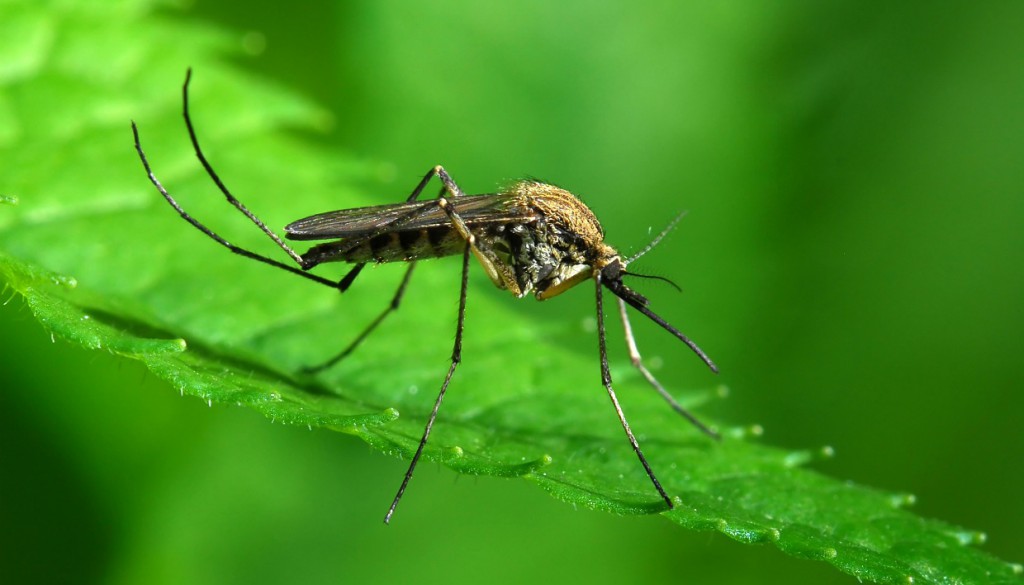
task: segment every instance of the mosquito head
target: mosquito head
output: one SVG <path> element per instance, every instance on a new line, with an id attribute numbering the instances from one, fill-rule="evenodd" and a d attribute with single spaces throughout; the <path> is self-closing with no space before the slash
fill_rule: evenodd
<path id="1" fill-rule="evenodd" d="M 639 293 L 628 287 L 623 281 L 623 277 L 632 274 L 627 272 L 624 261 L 618 256 L 614 256 L 610 260 L 600 271 L 602 284 L 616 295 L 635 307 L 638 304 L 646 307 L 649 303 L 648 299 Z"/>

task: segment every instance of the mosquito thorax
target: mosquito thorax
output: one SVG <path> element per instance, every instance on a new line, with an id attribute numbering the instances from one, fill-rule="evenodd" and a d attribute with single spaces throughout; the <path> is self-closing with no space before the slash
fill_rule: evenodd
<path id="1" fill-rule="evenodd" d="M 477 234 L 482 246 L 493 254 L 495 268 L 500 276 L 494 283 L 521 298 L 532 291 L 539 300 L 553 297 L 583 281 L 591 278 L 594 270 L 617 253 L 603 242 L 603 229 L 592 211 L 572 193 L 562 188 L 535 180 L 523 180 L 513 184 L 501 193 L 514 201 L 513 206 L 519 219 L 489 226 Z"/>

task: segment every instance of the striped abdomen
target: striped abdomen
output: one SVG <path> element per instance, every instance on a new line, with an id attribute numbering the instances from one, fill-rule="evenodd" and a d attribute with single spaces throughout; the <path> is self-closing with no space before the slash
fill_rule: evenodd
<path id="1" fill-rule="evenodd" d="M 302 257 L 316 264 L 327 262 L 367 263 L 372 262 L 381 263 L 441 257 L 461 253 L 465 246 L 465 241 L 450 225 L 410 230 L 396 230 L 368 238 L 349 238 L 317 245 L 307 251 Z"/>

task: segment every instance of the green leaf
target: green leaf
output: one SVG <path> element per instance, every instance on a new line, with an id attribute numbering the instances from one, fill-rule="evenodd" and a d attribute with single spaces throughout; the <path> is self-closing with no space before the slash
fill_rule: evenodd
<path id="1" fill-rule="evenodd" d="M 402 274 L 400 266 L 367 270 L 344 296 L 230 254 L 179 219 L 148 183 L 132 147 L 128 120 L 135 118 L 156 173 L 189 211 L 238 245 L 275 255 L 274 245 L 223 200 L 195 160 L 179 118 L 181 82 L 187 65 L 196 67 L 192 107 L 210 159 L 236 194 L 271 226 L 329 209 L 400 200 L 404 193 L 371 199 L 354 184 L 379 181 L 377 167 L 287 133 L 284 128 L 323 129 L 330 117 L 300 97 L 218 62 L 232 43 L 219 31 L 153 18 L 142 0 L 114 6 L 43 11 L 29 1 L 8 4 L 0 24 L 0 120 L 0 152 L 5 161 L 0 212 L 0 272 L 48 332 L 72 343 L 138 360 L 181 392 L 211 403 L 241 404 L 287 424 L 328 428 L 356 436 L 384 453 L 407 458 L 415 448 L 448 362 L 457 302 L 458 261 L 423 263 L 400 309 L 349 359 L 317 378 L 299 375 L 301 367 L 330 357 L 384 308 Z M 593 307 L 593 291 L 586 285 L 551 302 L 545 319 L 526 318 L 477 271 L 471 281 L 464 355 L 424 456 L 465 474 L 526 478 L 568 503 L 623 514 L 657 514 L 696 530 L 715 530 L 746 543 L 771 543 L 792 556 L 826 561 L 859 579 L 884 583 L 1018 582 L 1021 569 L 979 552 L 980 534 L 916 516 L 903 509 L 913 498 L 840 482 L 802 467 L 828 450 L 792 452 L 756 444 L 753 429 L 725 427 L 720 445 L 706 438 L 671 412 L 618 353 L 612 369 L 630 421 L 661 481 L 679 505 L 667 513 L 631 450 L 600 386 L 594 333 L 562 311 Z M 680 397 L 688 407 L 698 407 L 721 392 L 712 389 Z M 665 353 L 682 365 L 694 359 L 682 347 L 667 347 Z"/>

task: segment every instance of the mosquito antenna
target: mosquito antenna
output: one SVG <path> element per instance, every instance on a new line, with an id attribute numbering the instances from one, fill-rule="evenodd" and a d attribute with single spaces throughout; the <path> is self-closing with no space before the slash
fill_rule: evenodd
<path id="1" fill-rule="evenodd" d="M 631 272 L 622 271 L 622 276 L 631 276 L 641 278 L 657 280 L 664 282 L 668 284 L 673 287 L 676 291 L 681 293 L 682 289 L 673 281 L 663 276 L 642 274 Z"/>
<path id="2" fill-rule="evenodd" d="M 644 255 L 660 243 L 660 242 L 670 231 L 674 229 L 681 219 L 686 215 L 687 211 L 682 211 L 648 244 L 640 251 L 627 259 L 623 263 L 624 266 L 630 264 Z"/>

